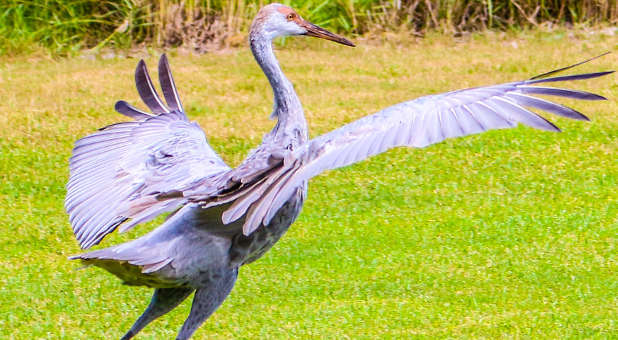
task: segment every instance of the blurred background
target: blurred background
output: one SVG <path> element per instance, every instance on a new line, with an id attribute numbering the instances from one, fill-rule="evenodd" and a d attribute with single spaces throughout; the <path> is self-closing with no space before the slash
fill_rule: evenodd
<path id="1" fill-rule="evenodd" d="M 103 47 L 129 48 L 146 45 L 152 47 L 178 47 L 199 53 L 235 46 L 242 44 L 253 17 L 261 6 L 269 2 L 258 0 L 105 0 L 5 0 L 0 3 L 0 54 L 20 54 L 42 49 L 53 54 L 68 54 L 85 49 L 99 49 Z M 310 21 L 339 33 L 360 35 L 369 34 L 378 35 L 385 32 L 408 32 L 419 37 L 432 30 L 454 35 L 459 35 L 481 30 L 518 30 L 537 27 L 541 25 L 588 26 L 601 24 L 614 25 L 618 22 L 618 4 L 615 0 L 369 0 L 301 0 L 281 2 L 295 7 Z"/>

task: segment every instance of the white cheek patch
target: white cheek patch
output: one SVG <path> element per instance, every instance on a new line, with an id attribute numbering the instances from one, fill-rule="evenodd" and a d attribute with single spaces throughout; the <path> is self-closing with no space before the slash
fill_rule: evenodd
<path id="1" fill-rule="evenodd" d="M 306 33 L 306 30 L 299 26 L 295 22 L 289 21 L 283 17 L 275 19 L 274 18 L 267 22 L 264 28 L 264 32 L 267 37 L 272 40 L 273 39 L 280 36 L 293 35 L 298 35 Z"/>
<path id="2" fill-rule="evenodd" d="M 290 35 L 297 35 L 306 33 L 306 30 L 298 25 L 298 24 L 292 21 L 288 21 L 286 25 L 286 32 Z"/>

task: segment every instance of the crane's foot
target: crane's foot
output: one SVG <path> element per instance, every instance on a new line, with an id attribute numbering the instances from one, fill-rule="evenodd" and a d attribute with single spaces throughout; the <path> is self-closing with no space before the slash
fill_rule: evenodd
<path id="1" fill-rule="evenodd" d="M 159 288 L 154 291 L 153 296 L 149 305 L 127 333 L 120 340 L 127 340 L 133 337 L 147 325 L 154 320 L 170 311 L 179 305 L 183 301 L 193 292 L 194 288 Z"/>
<path id="2" fill-rule="evenodd" d="M 184 340 L 189 339 L 192 335 L 201 325 L 222 303 L 231 291 L 236 281 L 238 273 L 238 267 L 227 271 L 223 271 L 221 277 L 216 280 L 210 282 L 208 286 L 197 289 L 193 301 L 190 314 L 183 325 L 176 339 L 177 340 Z"/>

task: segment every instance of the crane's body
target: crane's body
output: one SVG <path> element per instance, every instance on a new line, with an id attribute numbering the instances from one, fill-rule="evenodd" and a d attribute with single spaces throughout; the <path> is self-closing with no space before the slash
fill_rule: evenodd
<path id="1" fill-rule="evenodd" d="M 226 226 L 221 221 L 221 214 L 230 206 L 226 205 L 203 209 L 197 205 L 186 206 L 172 216 L 158 228 L 143 236 L 119 246 L 98 250 L 79 256 L 80 259 L 90 259 L 92 263 L 109 271 L 129 285 L 143 285 L 155 288 L 183 287 L 197 289 L 225 270 L 230 270 L 255 261 L 268 251 L 288 229 L 300 212 L 305 196 L 305 188 L 299 188 L 298 194 L 288 200 L 269 225 L 260 228 L 248 236 L 242 234 L 243 218 Z M 141 260 L 139 264 L 133 264 L 127 261 Z"/>
<path id="2" fill-rule="evenodd" d="M 176 339 L 187 339 L 220 305 L 234 286 L 239 268 L 260 258 L 279 240 L 298 216 L 306 197 L 308 180 L 325 170 L 345 166 L 398 146 L 424 147 L 445 139 L 501 128 L 510 128 L 522 123 L 538 129 L 560 131 L 556 126 L 523 106 L 534 107 L 573 119 L 588 120 L 585 116 L 570 108 L 528 95 L 540 94 L 598 101 L 605 98 L 587 92 L 538 86 L 542 83 L 594 78 L 611 72 L 601 72 L 549 78 L 553 74 L 570 68 L 578 64 L 523 81 L 458 91 L 425 97 L 395 105 L 310 141 L 302 107 L 292 84 L 284 75 L 273 53 L 272 38 L 283 35 L 310 35 L 353 46 L 351 42 L 307 22 L 287 6 L 272 4 L 261 9 L 251 28 L 250 37 L 251 50 L 273 88 L 274 106 L 271 116 L 277 120 L 273 129 L 241 165 L 235 168 L 228 167 L 208 144 L 204 134 L 197 124 L 189 122 L 181 103 L 165 55 L 159 61 L 159 77 L 167 107 L 156 91 L 143 61 L 139 63 L 135 75 L 138 92 L 152 113 L 142 111 L 120 100 L 115 110 L 135 120 L 111 125 L 77 141 L 70 164 L 71 172 L 65 204 L 76 236 L 83 248 L 92 247 L 114 230 L 125 231 L 164 212 L 172 212 L 163 224 L 151 232 L 130 242 L 71 257 L 107 270 L 129 285 L 145 285 L 155 289 L 150 305 L 122 339 L 130 339 L 150 322 L 174 308 L 195 291 L 192 308 Z"/>

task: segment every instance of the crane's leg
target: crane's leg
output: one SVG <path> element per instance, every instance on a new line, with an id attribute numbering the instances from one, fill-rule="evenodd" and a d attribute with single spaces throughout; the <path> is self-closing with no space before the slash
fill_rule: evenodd
<path id="1" fill-rule="evenodd" d="M 215 281 L 211 281 L 209 285 L 198 289 L 196 291 L 189 316 L 183 325 L 176 339 L 177 340 L 185 340 L 190 338 L 191 336 L 200 326 L 221 304 L 230 293 L 236 281 L 239 269 L 235 268 L 227 271 L 219 278 Z"/>
<path id="2" fill-rule="evenodd" d="M 159 288 L 155 290 L 149 305 L 143 313 L 133 325 L 129 331 L 120 340 L 127 340 L 133 337 L 147 325 L 154 320 L 170 311 L 179 305 L 183 301 L 193 292 L 193 288 Z"/>

